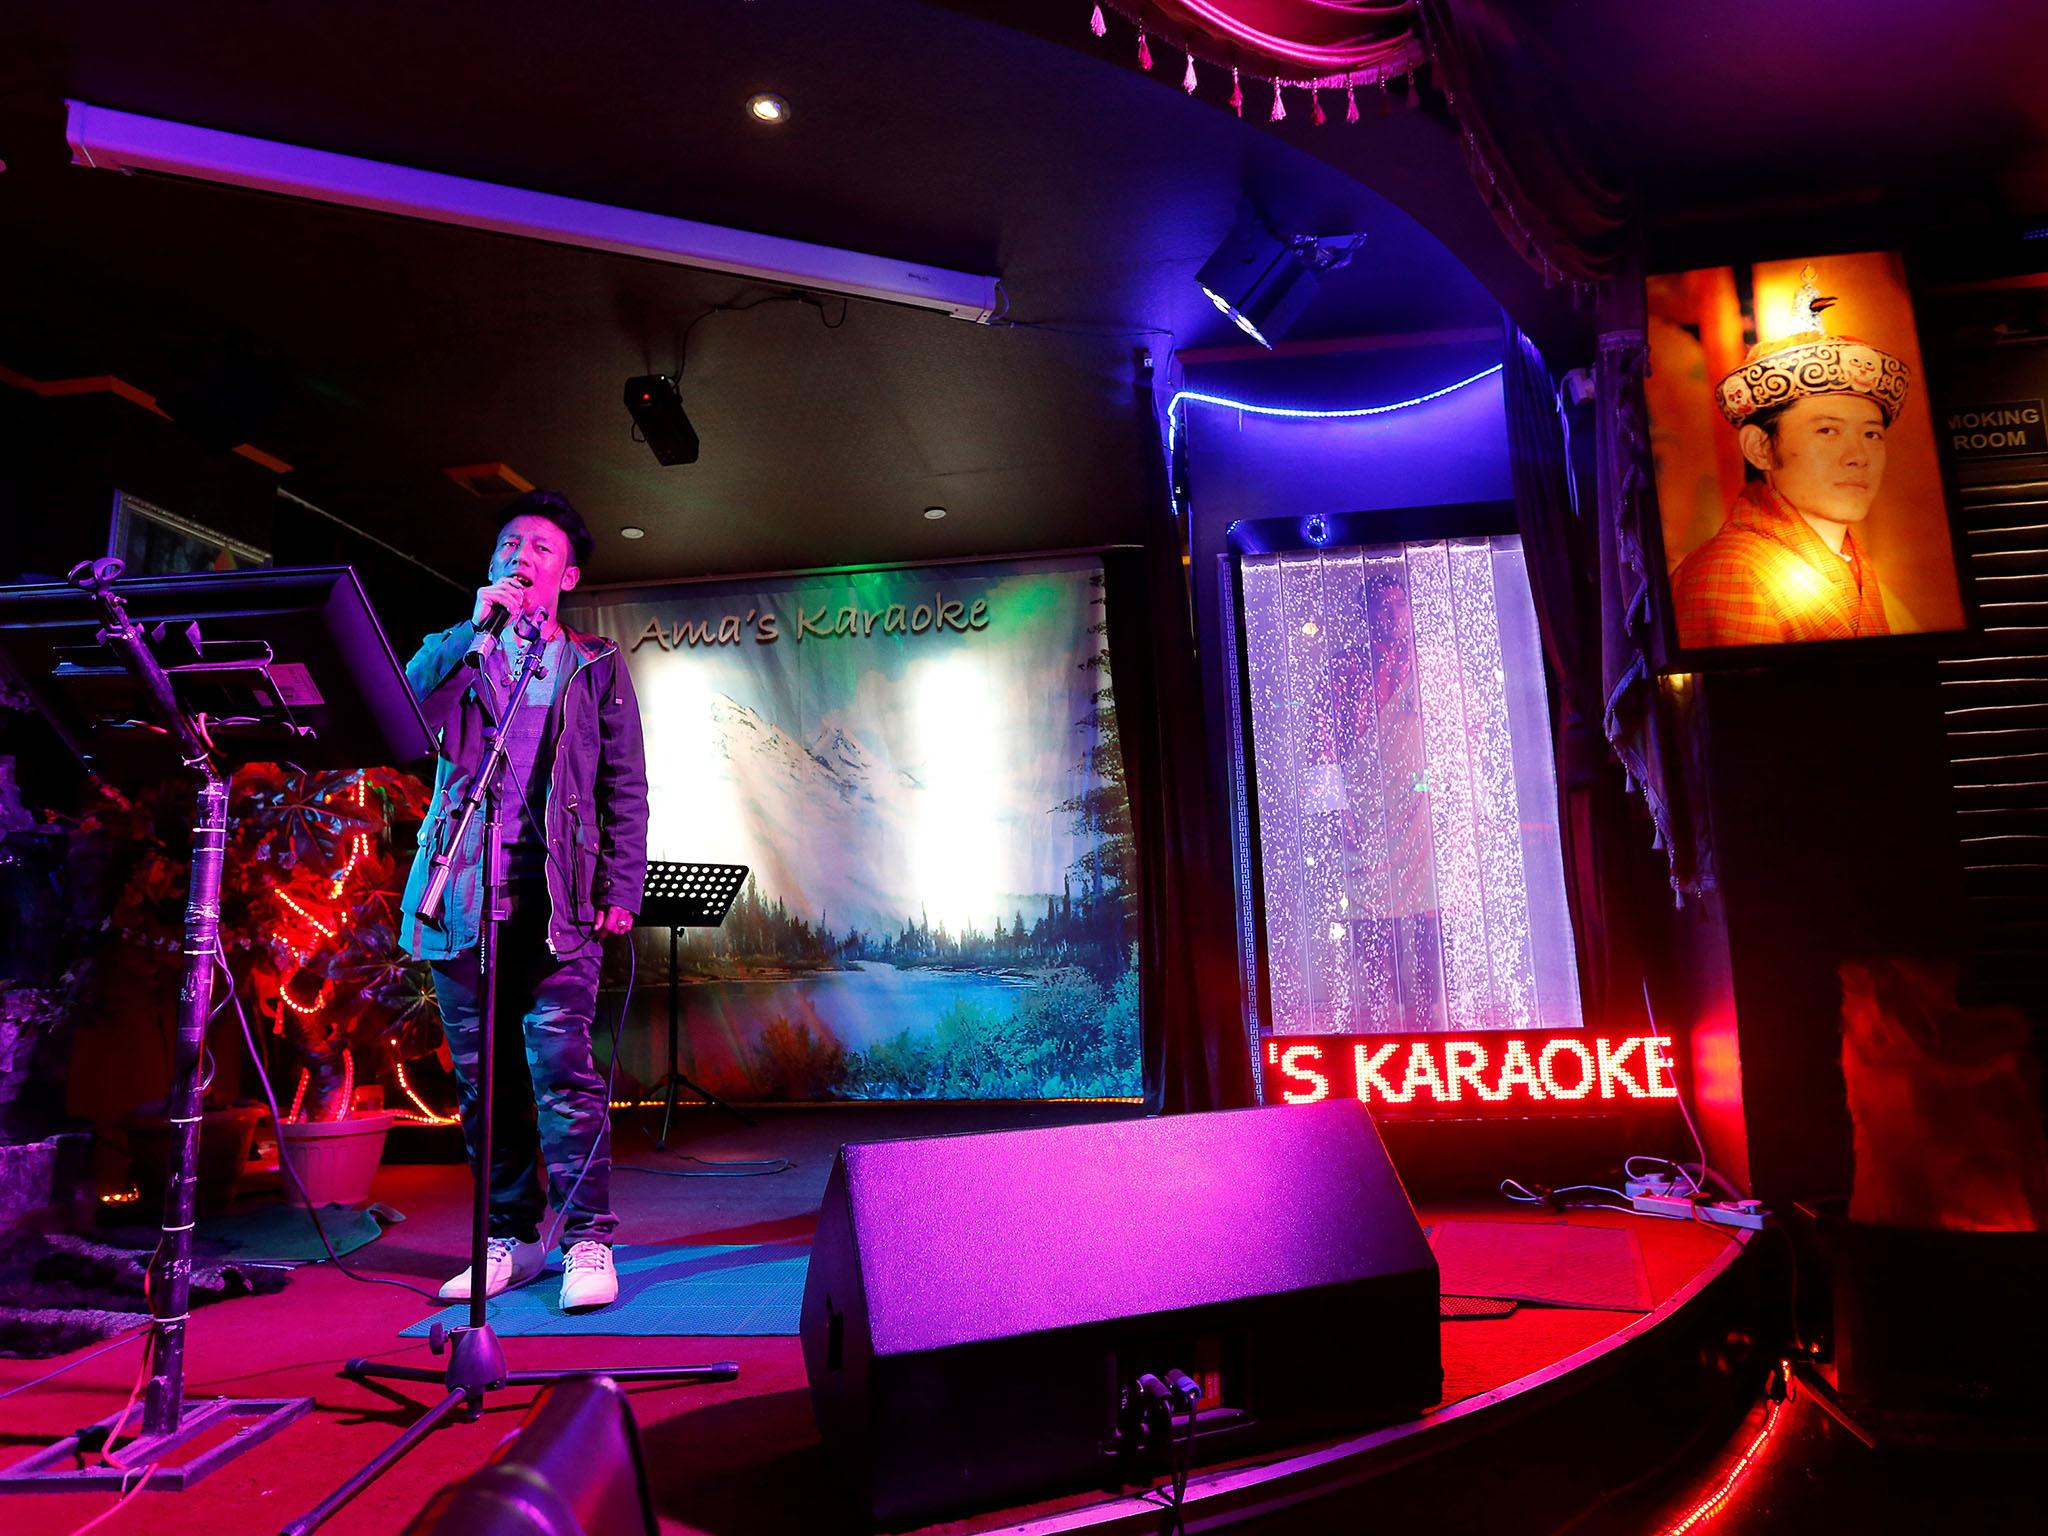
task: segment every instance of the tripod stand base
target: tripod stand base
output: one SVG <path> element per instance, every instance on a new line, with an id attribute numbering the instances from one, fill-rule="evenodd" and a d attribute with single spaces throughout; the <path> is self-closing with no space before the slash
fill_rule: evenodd
<path id="1" fill-rule="evenodd" d="M 680 1072 L 673 1071 L 647 1089 L 647 1093 L 667 1095 L 660 1136 L 656 1142 L 656 1147 L 665 1149 L 669 1137 L 672 1119 L 679 1103 L 679 1093 L 686 1092 L 694 1096 L 701 1107 L 720 1109 L 751 1129 L 759 1123 Z"/>
<path id="2" fill-rule="evenodd" d="M 118 1448 L 126 1467 L 80 1466 L 82 1443 L 98 1444 L 114 1429 L 121 1415 L 113 1415 L 67 1437 L 0 1471 L 0 1493 L 118 1491 L 134 1486 L 142 1468 L 157 1464 L 148 1484 L 151 1490 L 179 1491 L 191 1487 L 217 1469 L 267 1439 L 310 1410 L 313 1399 L 301 1398 L 220 1399 L 187 1405 L 176 1430 L 125 1442 Z M 188 1459 L 178 1460 L 180 1450 L 208 1438 L 215 1442 Z M 222 1429 L 234 1430 L 222 1439 Z"/>
<path id="3" fill-rule="evenodd" d="M 736 1380 L 740 1371 L 735 1361 L 698 1366 L 558 1369 L 539 1371 L 507 1371 L 503 1351 L 494 1331 L 487 1324 L 433 1335 L 432 1348 L 440 1354 L 445 1339 L 450 1358 L 445 1372 L 351 1358 L 341 1373 L 351 1380 L 397 1380 L 442 1384 L 448 1388 L 446 1395 L 388 1446 L 306 1514 L 282 1528 L 281 1536 L 307 1536 L 453 1415 L 472 1421 L 482 1413 L 486 1393 L 500 1387 L 542 1386 L 577 1376 L 605 1376 L 622 1383 L 660 1381 L 703 1383 Z"/>

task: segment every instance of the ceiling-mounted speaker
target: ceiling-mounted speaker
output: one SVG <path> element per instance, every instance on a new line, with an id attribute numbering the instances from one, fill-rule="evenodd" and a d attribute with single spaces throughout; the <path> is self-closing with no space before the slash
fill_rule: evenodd
<path id="1" fill-rule="evenodd" d="M 623 395 L 629 414 L 658 461 L 665 466 L 696 463 L 700 452 L 700 438 L 685 414 L 676 380 L 663 374 L 628 378 Z"/>

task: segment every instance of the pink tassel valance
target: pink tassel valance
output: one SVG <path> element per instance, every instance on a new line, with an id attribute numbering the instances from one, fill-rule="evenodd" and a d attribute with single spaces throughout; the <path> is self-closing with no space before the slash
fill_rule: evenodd
<path id="1" fill-rule="evenodd" d="M 1291 87 L 1343 89 L 1411 72 L 1426 60 L 1412 3 L 1367 3 L 1362 0 L 1109 0 L 1109 7 L 1129 21 L 1142 39 L 1148 31 L 1173 41 L 1192 58 L 1197 54 L 1221 66 L 1236 68 L 1273 83 Z M 1089 28 L 1098 36 L 1103 7 L 1099 4 L 1092 9 Z"/>
<path id="2" fill-rule="evenodd" d="M 1358 88 L 1374 91 L 1380 117 L 1390 112 L 1397 89 L 1408 108 L 1420 107 L 1426 85 L 1463 141 L 1476 184 L 1514 249 L 1549 282 L 1570 282 L 1583 293 L 1611 276 L 1631 216 L 1632 194 L 1597 141 L 1556 93 L 1542 94 L 1551 72 L 1520 67 L 1539 52 L 1510 0 L 1105 0 L 1090 13 L 1090 30 L 1102 36 L 1104 5 L 1129 23 L 1139 40 L 1141 68 L 1151 68 L 1147 34 L 1183 51 L 1187 60 L 1181 88 L 1194 96 L 1196 55 L 1230 73 L 1228 108 L 1244 116 L 1244 75 L 1271 87 L 1269 123 L 1286 122 L 1285 89 L 1306 92 L 1312 127 L 1328 122 L 1320 91 L 1343 92 L 1345 124 L 1359 123 Z"/>

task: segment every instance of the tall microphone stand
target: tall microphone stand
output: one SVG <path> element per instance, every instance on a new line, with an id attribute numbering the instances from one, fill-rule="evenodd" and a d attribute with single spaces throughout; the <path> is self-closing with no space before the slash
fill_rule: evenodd
<path id="1" fill-rule="evenodd" d="M 661 1381 L 713 1382 L 735 1380 L 740 1370 L 732 1361 L 697 1366 L 608 1368 L 589 1366 L 573 1370 L 510 1371 L 501 1343 L 487 1320 L 490 1159 L 493 1132 L 499 904 L 502 882 L 499 784 L 507 759 L 506 728 L 534 679 L 543 675 L 541 659 L 546 648 L 533 635 L 501 715 L 486 725 L 484 756 L 462 802 L 450 836 L 433 859 L 419 914 L 428 920 L 439 914 L 457 855 L 479 810 L 484 813 L 482 910 L 478 946 L 481 998 L 470 1244 L 470 1291 L 467 1324 L 450 1331 L 435 1322 L 428 1338 L 431 1351 L 449 1356 L 445 1371 L 351 1358 L 340 1374 L 354 1380 L 384 1379 L 442 1383 L 447 1395 L 314 1508 L 282 1528 L 282 1536 L 302 1536 L 314 1530 L 460 1409 L 466 1422 L 481 1416 L 486 1393 L 500 1388 L 543 1385 L 575 1376 L 602 1375 L 620 1382 Z"/>
<path id="2" fill-rule="evenodd" d="M 218 1399 L 187 1408 L 184 1391 L 205 1046 L 218 964 L 220 899 L 228 826 L 229 774 L 203 724 L 204 716 L 188 715 L 144 628 L 132 618 L 115 584 L 123 573 L 123 561 L 110 558 L 79 563 L 69 574 L 69 583 L 92 598 L 103 619 L 96 639 L 132 677 L 142 699 L 174 744 L 181 763 L 199 777 L 184 925 L 184 966 L 165 1109 L 171 1144 L 158 1247 L 147 1268 L 150 1378 L 143 1398 L 142 1432 L 112 1462 L 85 1457 L 86 1434 L 80 1431 L 5 1469 L 0 1481 L 6 1492 L 126 1489 L 142 1467 L 162 1467 L 154 1486 L 183 1490 L 310 1410 L 310 1398 Z M 93 1428 L 118 1433 L 125 1412 Z"/>

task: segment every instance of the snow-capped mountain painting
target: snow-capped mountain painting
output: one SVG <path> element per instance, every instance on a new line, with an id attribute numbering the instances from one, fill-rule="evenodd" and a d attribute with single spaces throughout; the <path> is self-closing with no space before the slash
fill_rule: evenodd
<path id="1" fill-rule="evenodd" d="M 870 1096 L 1028 1096 L 1138 1091 L 1129 820 L 1108 699 L 1100 566 L 1070 561 L 925 571 L 858 572 L 774 582 L 648 588 L 572 617 L 624 646 L 643 721 L 650 795 L 650 858 L 747 864 L 753 877 L 723 930 L 688 936 L 683 957 L 698 981 L 689 1024 L 698 1071 L 742 1094 L 842 1093 Z M 976 1056 L 978 1022 L 1018 1058 L 994 1064 Z M 1009 1026 L 1032 1009 L 1048 1010 L 1038 1043 Z M 665 966 L 666 942 L 648 954 Z"/>
<path id="2" fill-rule="evenodd" d="M 841 725 L 822 729 L 806 743 L 722 693 L 710 701 L 708 742 L 740 825 L 760 890 L 800 913 L 842 926 L 879 930 L 917 912 L 917 897 L 900 853 L 920 812 L 916 783 L 906 774 L 877 773 L 872 756 Z M 689 833 L 680 831 L 662 842 L 687 842 Z"/>

